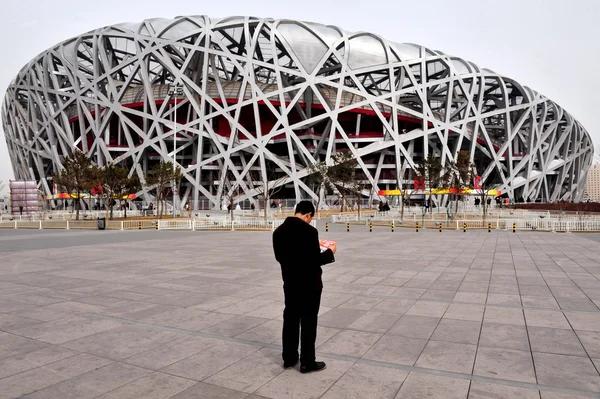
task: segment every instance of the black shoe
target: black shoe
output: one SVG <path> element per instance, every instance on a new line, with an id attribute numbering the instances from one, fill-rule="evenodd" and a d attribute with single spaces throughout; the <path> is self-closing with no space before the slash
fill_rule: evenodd
<path id="1" fill-rule="evenodd" d="M 284 361 L 283 367 L 285 368 L 283 369 L 290 369 L 294 367 L 298 362 L 298 359 L 296 359 L 296 360 L 292 362 L 288 362 Z"/>
<path id="2" fill-rule="evenodd" d="M 303 364 L 300 369 L 301 373 L 305 374 L 306 373 L 317 372 L 325 369 L 326 367 L 326 363 L 324 362 L 317 361 L 312 364 L 305 365 Z"/>

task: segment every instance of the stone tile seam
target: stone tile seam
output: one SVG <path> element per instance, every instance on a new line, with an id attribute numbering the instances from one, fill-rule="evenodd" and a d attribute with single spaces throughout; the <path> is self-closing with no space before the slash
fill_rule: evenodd
<path id="1" fill-rule="evenodd" d="M 600 392 L 597 392 L 557 387 L 543 384 L 529 383 L 517 381 L 473 375 L 462 373 L 439 370 L 405 365 L 381 361 L 358 358 L 321 352 L 317 351 L 317 355 L 327 358 L 338 360 L 389 368 L 397 369 L 405 371 L 473 381 L 503 385 L 512 387 L 582 396 L 596 398 L 600 398 Z M 133 325 L 145 326 L 151 328 L 179 333 L 193 336 L 197 336 L 265 348 L 277 349 L 281 350 L 281 346 L 276 344 L 266 343 L 198 331 L 187 330 L 122 318 L 108 316 L 97 314 L 89 314 L 90 317 L 98 318 L 117 321 Z"/>

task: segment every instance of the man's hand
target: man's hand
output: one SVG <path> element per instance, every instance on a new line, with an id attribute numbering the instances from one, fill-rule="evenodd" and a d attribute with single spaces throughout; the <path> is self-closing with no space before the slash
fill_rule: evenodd
<path id="1" fill-rule="evenodd" d="M 330 244 L 329 248 L 335 255 L 336 251 L 336 247 L 337 245 L 336 243 L 331 243 L 333 244 Z"/>

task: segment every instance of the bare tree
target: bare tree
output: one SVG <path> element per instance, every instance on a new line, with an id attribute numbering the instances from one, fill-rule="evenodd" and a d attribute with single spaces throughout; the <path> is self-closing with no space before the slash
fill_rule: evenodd
<path id="1" fill-rule="evenodd" d="M 222 196 L 225 201 L 228 210 L 230 214 L 231 221 L 233 222 L 234 216 L 235 203 L 242 196 L 244 192 L 240 183 L 234 174 L 230 169 L 225 171 L 223 168 L 219 174 L 219 178 Z"/>
<path id="2" fill-rule="evenodd" d="M 410 207 L 410 200 L 415 191 L 424 190 L 425 186 L 425 178 L 419 174 L 414 178 L 413 188 L 410 193 L 406 192 L 408 191 L 406 187 L 402 185 L 402 189 L 401 194 L 402 194 L 401 215 L 401 220 L 404 221 L 405 205 L 406 201 Z"/>
<path id="3" fill-rule="evenodd" d="M 333 190 L 333 186 L 329 179 L 329 172 L 328 174 L 329 166 L 324 162 L 319 162 L 321 163 L 316 163 L 309 166 L 310 175 L 309 178 L 309 185 L 315 189 L 313 190 L 317 193 L 317 200 L 316 209 L 319 213 L 321 198 L 321 191 L 329 192 Z"/>
<path id="4" fill-rule="evenodd" d="M 248 175 L 251 181 L 252 186 L 257 194 L 257 197 L 263 201 L 264 205 L 264 218 L 266 222 L 268 218 L 268 211 L 270 199 L 276 194 L 283 189 L 284 185 L 283 183 L 288 176 L 277 177 L 275 168 L 267 169 L 267 173 L 263 175 L 260 171 L 251 171 Z"/>
<path id="5" fill-rule="evenodd" d="M 74 195 L 73 206 L 76 210 L 76 220 L 79 220 L 79 210 L 80 206 L 75 206 L 76 203 L 80 204 L 82 194 L 90 190 L 94 184 L 95 174 L 93 165 L 91 161 L 83 152 L 76 150 L 71 156 L 64 159 L 63 164 L 63 169 L 58 173 L 53 175 L 53 180 L 55 184 L 63 187 L 73 198 Z"/>
<path id="6" fill-rule="evenodd" d="M 161 161 L 145 174 L 145 185 L 149 187 L 153 187 L 156 192 L 157 209 L 157 213 L 160 218 L 163 215 L 165 206 L 161 206 L 162 202 L 169 187 L 173 190 L 173 184 L 178 185 L 182 176 L 180 169 L 173 169 L 173 164 L 170 162 L 163 162 Z M 173 206 L 173 210 L 175 213 L 175 209 Z"/>
<path id="7" fill-rule="evenodd" d="M 454 191 L 455 207 L 455 214 L 458 213 L 458 200 L 459 196 L 464 189 L 472 187 L 472 181 L 474 166 L 470 161 L 470 154 L 468 151 L 462 150 L 457 155 L 456 161 L 451 161 L 447 163 L 444 169 L 442 179 L 443 184 Z"/>
<path id="8" fill-rule="evenodd" d="M 481 178 L 473 171 L 473 186 L 476 192 L 479 197 L 482 207 L 482 218 L 485 222 L 488 210 L 487 201 L 490 196 L 491 192 L 498 183 L 499 178 L 496 172 L 488 177 L 484 183 Z"/>
<path id="9" fill-rule="evenodd" d="M 96 170 L 97 176 L 95 186 L 101 188 L 101 194 L 105 199 L 105 204 L 107 212 L 110 210 L 110 219 L 113 219 L 113 205 L 118 201 L 121 207 L 127 202 L 127 196 L 138 191 L 142 187 L 136 175 L 129 176 L 128 171 L 119 165 L 109 164 Z M 127 217 L 125 206 L 125 217 Z"/>
<path id="10" fill-rule="evenodd" d="M 428 183 L 429 189 L 429 197 L 427 202 L 432 213 L 433 203 L 432 198 L 433 190 L 439 186 L 442 181 L 441 174 L 443 168 L 439 159 L 432 154 L 429 154 L 427 158 L 423 159 L 421 163 L 417 165 L 417 171 L 424 179 Z"/>
<path id="11" fill-rule="evenodd" d="M 342 196 L 341 210 L 339 211 L 344 212 L 345 208 L 344 208 L 347 194 L 355 195 L 357 191 L 356 168 L 356 160 L 350 151 L 342 151 L 332 156 L 333 165 L 327 168 L 327 174 L 328 180 Z"/>

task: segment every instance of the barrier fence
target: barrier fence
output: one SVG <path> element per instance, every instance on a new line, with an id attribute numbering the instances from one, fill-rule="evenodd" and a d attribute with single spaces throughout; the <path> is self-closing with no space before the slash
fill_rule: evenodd
<path id="1" fill-rule="evenodd" d="M 282 224 L 284 219 L 245 218 L 237 217 L 232 221 L 223 217 L 213 218 L 179 219 L 171 219 L 151 220 L 147 219 L 118 221 L 104 220 L 104 230 L 135 230 L 142 229 L 203 231 L 201 230 L 223 230 L 232 231 L 239 230 L 272 231 Z M 488 224 L 495 230 L 513 230 L 513 224 L 516 230 L 563 232 L 600 232 L 600 220 L 594 219 L 566 218 L 540 218 L 536 219 L 520 218 L 489 218 L 485 219 L 464 219 L 454 220 L 443 228 L 453 227 L 457 230 L 462 230 L 466 224 L 467 230 L 474 229 L 488 229 Z M 15 220 L 11 221 L 0 221 L 0 229 L 78 229 L 95 230 L 100 226 L 98 220 L 39 220 L 35 221 L 27 220 Z M 427 219 L 422 228 L 439 228 L 443 221 L 433 222 Z M 378 215 L 387 222 L 394 223 L 398 220 L 386 219 L 390 214 Z M 379 219 L 373 218 L 365 224 L 371 229 L 374 221 Z M 311 224 L 316 227 L 316 222 L 312 220 Z M 416 225 L 411 223 L 411 228 Z M 341 219 L 336 219 L 339 223 Z M 345 226 L 349 226 L 348 221 Z"/>
<path id="2" fill-rule="evenodd" d="M 173 219 L 151 220 L 147 219 L 119 221 L 104 220 L 104 229 L 109 230 L 131 230 L 146 229 L 169 230 L 189 230 L 193 231 L 208 230 L 255 230 L 272 231 L 283 223 L 284 219 L 276 219 L 266 220 L 263 218 L 235 218 L 233 222 L 223 217 L 217 217 L 215 218 L 187 219 Z M 40 220 L 36 221 L 26 220 L 14 220 L 12 221 L 0 221 L 0 229 L 62 229 L 66 230 L 77 229 L 81 229 L 94 230 L 99 228 L 99 220 L 81 220 L 77 221 L 67 220 Z M 311 224 L 316 227 L 316 223 L 314 220 Z"/>
<path id="3" fill-rule="evenodd" d="M 467 219 L 456 221 L 456 230 L 462 229 L 466 222 L 467 229 L 487 229 L 490 222 L 492 229 L 509 230 L 513 230 L 513 225 L 516 230 L 540 231 L 561 232 L 600 232 L 600 220 L 559 219 L 539 219 L 535 220 L 523 219 L 512 219 L 480 220 Z"/>

